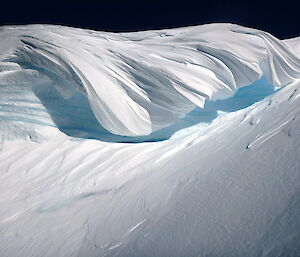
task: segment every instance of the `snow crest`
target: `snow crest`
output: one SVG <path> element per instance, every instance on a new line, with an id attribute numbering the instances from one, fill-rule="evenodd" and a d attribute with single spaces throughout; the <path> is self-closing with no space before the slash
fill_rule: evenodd
<path id="1" fill-rule="evenodd" d="M 0 257 L 53 257 L 80 256 L 134 257 L 225 256 L 282 257 L 299 256 L 300 220 L 300 74 L 299 69 L 300 37 L 281 41 L 264 32 L 229 24 L 213 24 L 202 26 L 167 30 L 117 34 L 46 25 L 15 26 L 0 27 Z M 122 143 L 123 138 L 136 142 L 134 136 L 147 134 L 155 130 L 150 136 L 155 142 L 153 134 L 164 131 L 165 135 L 156 135 L 160 142 Z"/>
<path id="2" fill-rule="evenodd" d="M 266 32 L 231 24 L 210 24 L 201 26 L 164 30 L 129 33 L 111 33 L 47 25 L 7 26 L 0 28 L 0 65 L 1 101 L 7 108 L 8 100 L 16 101 L 7 92 L 13 88 L 17 95 L 22 95 L 23 106 L 9 108 L 18 114 L 14 121 L 29 118 L 25 116 L 30 114 L 30 119 L 34 120 L 34 115 L 39 117 L 32 123 L 32 127 L 48 125 L 55 128 L 60 121 L 67 120 L 70 115 L 63 108 L 54 110 L 47 106 L 47 100 L 55 95 L 60 97 L 60 103 L 72 99 L 73 113 L 83 113 L 77 124 L 65 121 L 64 126 L 74 127 L 83 126 L 91 130 L 100 125 L 112 133 L 127 136 L 136 136 L 147 135 L 159 129 L 169 126 L 197 106 L 203 107 L 206 100 L 224 99 L 232 96 L 237 89 L 252 83 L 264 75 L 275 85 L 282 87 L 300 78 L 300 61 L 296 53 L 295 41 L 281 41 Z M 33 108 L 41 108 L 40 112 L 33 111 Z M 83 118 L 89 115 L 93 121 Z M 11 118 L 4 113 L 2 117 Z"/>

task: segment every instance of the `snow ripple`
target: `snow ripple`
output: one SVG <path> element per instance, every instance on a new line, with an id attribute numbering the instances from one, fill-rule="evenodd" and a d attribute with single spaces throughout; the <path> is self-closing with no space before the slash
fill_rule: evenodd
<path id="1" fill-rule="evenodd" d="M 8 86 L 19 85 L 23 87 L 22 95 L 27 95 L 31 92 L 33 98 L 46 108 L 45 123 L 49 122 L 58 126 L 57 114 L 49 109 L 44 98 L 37 93 L 41 91 L 45 92 L 45 85 L 53 87 L 54 91 L 48 90 L 48 98 L 52 98 L 54 93 L 60 95 L 62 100 L 76 98 L 79 104 L 69 111 L 78 113 L 81 107 L 87 109 L 74 126 L 71 121 L 64 127 L 76 127 L 82 124 L 91 130 L 97 130 L 99 124 L 112 133 L 125 136 L 143 136 L 171 125 L 197 106 L 202 108 L 207 100 L 215 100 L 232 97 L 238 88 L 251 84 L 264 74 L 274 85 L 285 86 L 300 77 L 300 61 L 292 47 L 293 43 L 283 42 L 265 32 L 231 24 L 210 24 L 201 26 L 165 30 L 129 33 L 113 33 L 101 32 L 57 26 L 39 25 L 3 27 L 0 33 L 0 83 Z M 60 121 L 69 116 L 61 110 Z M 24 85 L 36 85 L 24 90 Z M 8 100 L 2 97 L 3 102 Z"/>

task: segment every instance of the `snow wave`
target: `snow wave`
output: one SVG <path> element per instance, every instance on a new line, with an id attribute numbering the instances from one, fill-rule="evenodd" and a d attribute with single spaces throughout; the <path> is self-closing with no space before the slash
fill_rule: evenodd
<path id="1" fill-rule="evenodd" d="M 0 189 L 0 225 L 0 256 L 62 257 L 69 256 L 106 256 L 110 257 L 173 256 L 223 256 L 298 256 L 300 251 L 300 203 L 300 83 L 298 71 L 300 51 L 300 38 L 281 41 L 266 33 L 229 24 L 216 24 L 181 29 L 119 34 L 83 30 L 54 26 L 36 26 L 0 27 Z M 166 130 L 164 138 L 172 136 L 172 140 L 134 144 L 126 144 L 93 140 L 84 134 L 102 133 L 100 123 L 112 132 L 129 135 L 143 134 L 171 123 L 190 109 L 194 109 Z M 248 87 L 244 86 L 259 78 L 262 74 L 266 75 Z M 286 86 L 276 91 L 271 82 L 279 87 Z"/>
<path id="2" fill-rule="evenodd" d="M 207 25 L 175 29 L 129 33 L 110 33 L 48 25 L 10 26 L 2 27 L 0 31 L 0 82 L 10 87 L 18 85 L 31 85 L 22 94 L 27 95 L 30 90 L 37 96 L 44 108 L 46 104 L 39 92 L 47 92 L 51 98 L 54 91 L 64 99 L 75 98 L 74 113 L 87 108 L 82 117 L 90 115 L 94 119 L 87 122 L 83 117 L 79 122 L 91 129 L 95 129 L 98 121 L 105 129 L 115 134 L 129 136 L 147 135 L 159 129 L 169 126 L 197 106 L 203 107 L 206 99 L 213 100 L 228 98 L 239 88 L 251 84 L 264 74 L 274 85 L 285 86 L 300 77 L 300 60 L 297 56 L 293 41 L 282 42 L 266 32 L 231 24 L 211 24 Z M 46 112 L 51 115 L 47 122 L 55 127 L 58 121 L 46 106 Z M 67 119 L 68 114 L 64 113 L 60 119 Z"/>

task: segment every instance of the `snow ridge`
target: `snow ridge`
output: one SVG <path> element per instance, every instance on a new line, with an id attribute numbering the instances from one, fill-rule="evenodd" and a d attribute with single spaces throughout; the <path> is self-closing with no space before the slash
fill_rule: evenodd
<path id="1" fill-rule="evenodd" d="M 117 34 L 47 25 L 9 26 L 0 29 L 0 256 L 11 257 L 74 257 L 148 257 L 200 257 L 249 256 L 254 257 L 299 256 L 300 220 L 300 82 L 299 75 L 300 37 L 281 41 L 267 33 L 230 24 L 211 24 L 202 26 L 156 31 Z M 130 136 L 147 134 L 164 126 L 171 139 L 157 142 L 123 143 L 114 140 L 107 142 L 103 136 L 110 131 L 117 134 Z M 179 119 L 172 127 L 166 127 Z"/>
<path id="2" fill-rule="evenodd" d="M 213 100 L 227 98 L 233 95 L 238 88 L 251 84 L 263 75 L 267 76 L 274 85 L 285 86 L 300 77 L 300 60 L 290 47 L 266 32 L 231 24 L 211 24 L 200 26 L 165 30 L 130 33 L 109 33 L 47 25 L 9 26 L 2 27 L 0 34 L 0 82 L 8 87 L 21 85 L 23 86 L 15 89 L 31 103 L 23 107 L 22 111 L 40 116 L 32 111 L 32 102 L 41 107 L 45 105 L 46 98 L 60 96 L 61 101 L 79 97 L 80 105 L 75 106 L 77 100 L 71 102 L 76 113 L 83 104 L 91 118 L 87 123 L 82 116 L 76 124 L 68 123 L 63 125 L 76 128 L 83 123 L 90 130 L 97 130 L 100 125 L 112 133 L 127 136 L 141 136 L 171 125 L 178 119 L 198 106 L 203 107 L 206 99 Z M 62 110 L 52 111 L 45 107 L 43 118 L 48 126 L 57 127 L 57 120 L 55 112 L 62 112 Z M 30 136 L 34 137 L 40 122 L 35 122 L 28 131 L 33 131 Z M 38 93 L 47 91 L 47 96 Z M 2 100 L 8 99 L 6 95 Z"/>

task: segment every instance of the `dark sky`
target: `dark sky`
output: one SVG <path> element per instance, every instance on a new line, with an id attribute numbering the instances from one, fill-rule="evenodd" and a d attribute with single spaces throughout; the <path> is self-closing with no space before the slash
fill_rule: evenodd
<path id="1" fill-rule="evenodd" d="M 0 25 L 9 24 L 43 23 L 54 24 L 60 24 L 64 25 L 110 31 L 131 31 L 174 27 L 201 24 L 215 22 L 230 22 L 265 30 L 282 39 L 300 35 L 300 9 L 296 6 L 297 1 L 289 0 L 260 1 L 256 0 L 250 1 L 228 1 L 224 0 L 188 1 L 183 0 L 179 1 L 149 1 L 141 0 L 136 2 L 123 0 L 123 1 L 110 0 L 88 1 L 83 0 L 79 1 L 67 1 L 61 0 L 32 2 L 24 0 L 20 1 L 5 0 L 5 4 L 1 3 L 0 20 Z"/>

